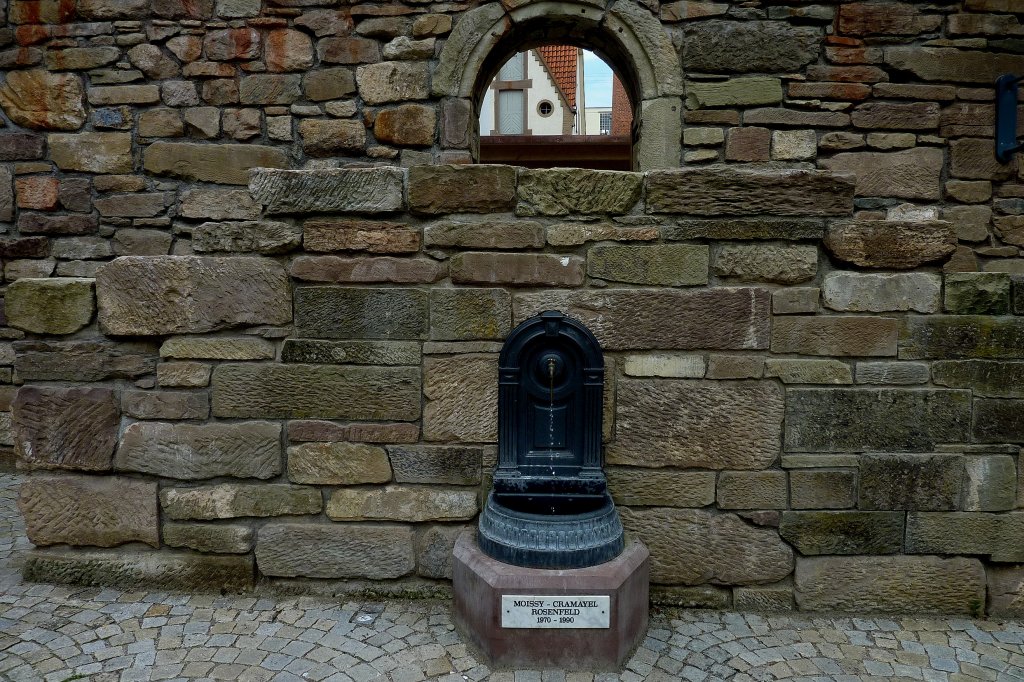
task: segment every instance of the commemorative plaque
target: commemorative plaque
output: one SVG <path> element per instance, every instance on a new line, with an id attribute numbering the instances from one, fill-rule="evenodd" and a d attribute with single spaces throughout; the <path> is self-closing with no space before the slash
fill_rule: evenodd
<path id="1" fill-rule="evenodd" d="M 514 595 L 502 595 L 502 628 L 610 628 L 610 597 L 606 595 L 580 596 Z"/>

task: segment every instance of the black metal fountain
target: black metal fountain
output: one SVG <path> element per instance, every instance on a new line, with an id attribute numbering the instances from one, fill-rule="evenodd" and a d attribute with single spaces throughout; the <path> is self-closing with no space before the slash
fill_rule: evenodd
<path id="1" fill-rule="evenodd" d="M 480 517 L 477 535 L 463 534 L 455 544 L 453 568 L 456 624 L 461 632 L 495 666 L 615 669 L 623 664 L 646 630 L 648 611 L 649 553 L 641 543 L 624 541 L 623 527 L 607 487 L 602 450 L 604 363 L 599 341 L 583 324 L 559 312 L 549 310 L 518 325 L 505 342 L 499 361 L 499 453 L 491 490 Z"/>

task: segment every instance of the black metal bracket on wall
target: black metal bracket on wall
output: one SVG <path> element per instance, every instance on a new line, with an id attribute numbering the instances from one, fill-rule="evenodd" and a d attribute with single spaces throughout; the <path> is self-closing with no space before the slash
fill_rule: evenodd
<path id="1" fill-rule="evenodd" d="M 996 112 L 996 133 L 995 156 L 1000 163 L 1009 163 L 1014 153 L 1024 149 L 1024 142 L 1017 139 L 1017 119 L 1018 85 L 1024 78 L 1006 74 L 997 78 L 995 86 Z"/>

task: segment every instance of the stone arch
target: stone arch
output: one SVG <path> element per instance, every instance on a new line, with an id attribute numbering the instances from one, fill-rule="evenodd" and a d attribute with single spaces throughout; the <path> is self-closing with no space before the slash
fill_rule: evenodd
<path id="1" fill-rule="evenodd" d="M 590 49 L 613 65 L 627 89 L 634 107 L 634 166 L 640 170 L 679 167 L 681 158 L 683 76 L 680 59 L 659 20 L 633 0 L 618 0 L 607 9 L 603 0 L 508 0 L 509 10 L 500 2 L 490 2 L 467 12 L 458 21 L 441 52 L 431 85 L 433 96 L 443 99 L 442 147 L 469 150 L 478 159 L 478 111 L 481 94 L 503 62 L 518 51 L 557 41 Z"/>

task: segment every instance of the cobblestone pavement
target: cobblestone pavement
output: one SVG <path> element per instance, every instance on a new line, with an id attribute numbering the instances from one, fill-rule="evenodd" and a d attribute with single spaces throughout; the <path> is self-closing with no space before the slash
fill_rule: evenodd
<path id="1" fill-rule="evenodd" d="M 123 680 L 363 681 L 375 679 L 408 682 L 431 679 L 459 682 L 466 680 L 599 682 L 617 680 L 759 681 L 785 679 L 811 681 L 897 680 L 958 681 L 973 680 L 1024 681 L 1024 623 L 910 618 L 832 618 L 782 615 L 772 616 L 701 611 L 658 612 L 653 616 L 648 637 L 621 675 L 556 671 L 492 671 L 476 660 L 459 640 L 444 602 L 332 603 L 311 598 L 197 595 L 24 584 L 17 571 L 18 556 L 29 547 L 15 505 L 17 476 L 0 474 L 0 679 L 58 682 L 79 679 L 103 682 Z"/>

